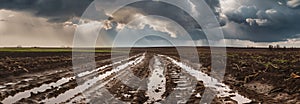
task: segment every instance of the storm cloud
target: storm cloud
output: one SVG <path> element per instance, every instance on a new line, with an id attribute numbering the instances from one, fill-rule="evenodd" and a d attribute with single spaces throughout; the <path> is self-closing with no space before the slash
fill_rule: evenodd
<path id="1" fill-rule="evenodd" d="M 49 18 L 49 21 L 54 22 L 63 22 L 68 20 L 69 18 L 78 16 L 80 17 L 85 10 L 90 4 L 93 0 L 1 0 L 0 3 L 0 9 L 7 9 L 19 11 L 23 11 L 30 12 L 38 16 L 41 16 Z"/>
<path id="2" fill-rule="evenodd" d="M 113 0 L 97 0 L 91 5 L 90 5 L 94 0 L 5 0 L 0 2 L 0 9 L 9 9 L 19 11 L 30 12 L 37 16 L 41 16 L 47 18 L 49 22 L 60 22 L 66 24 L 65 21 L 68 25 L 71 22 L 77 24 L 74 20 L 74 17 L 80 17 L 89 5 L 95 8 L 89 8 L 90 16 L 86 16 L 86 18 L 99 21 L 108 23 L 112 23 L 116 22 L 120 24 L 125 24 L 133 19 L 136 14 L 147 15 L 158 15 L 170 18 L 170 19 L 174 20 L 190 32 L 192 37 L 196 40 L 200 38 L 204 38 L 202 31 L 197 31 L 201 28 L 191 16 L 184 11 L 177 7 L 163 2 L 153 1 L 147 0 L 140 2 L 130 4 L 116 13 L 112 14 L 109 14 L 110 10 L 109 11 L 110 6 L 117 6 L 121 2 L 130 2 L 135 0 L 125 0 L 121 1 Z M 209 5 L 213 10 L 218 17 L 219 12 L 217 9 L 219 6 L 219 0 L 206 0 Z M 173 38 L 175 33 L 170 32 L 174 30 L 170 25 L 166 30 L 158 28 L 165 28 L 163 27 L 151 26 L 158 31 L 163 30 L 162 32 L 168 32 Z M 184 3 L 187 3 L 186 7 L 187 6 L 195 7 L 194 3 L 193 5 L 194 0 L 189 0 Z M 112 22 L 107 22 L 106 19 L 112 19 Z M 198 13 L 200 11 L 192 10 L 194 13 Z M 110 24 L 106 25 L 110 27 Z M 181 35 L 183 34 L 175 34 L 177 35 Z M 156 9 L 161 8 L 163 9 Z"/>
<path id="3" fill-rule="evenodd" d="M 244 1 L 236 0 L 225 0 L 221 2 L 221 7 L 223 11 L 221 12 L 227 17 L 228 21 L 227 26 L 224 26 L 223 29 L 225 31 L 227 38 L 232 39 L 237 39 L 248 40 L 256 42 L 268 42 L 285 41 L 290 38 L 295 36 L 295 35 L 300 33 L 300 28 L 298 25 L 300 22 L 298 19 L 300 18 L 300 9 L 296 9 L 299 5 L 299 0 L 242 0 Z"/>
<path id="4" fill-rule="evenodd" d="M 174 21 L 184 28 L 189 34 L 193 40 L 203 39 L 207 38 L 206 37 L 204 33 L 201 29 L 201 27 L 194 18 L 190 14 L 178 7 L 164 2 L 156 1 L 144 0 L 146 1 L 136 2 L 128 5 L 111 14 L 110 20 L 116 22 L 124 24 L 126 24 L 131 21 L 138 18 L 138 17 L 152 15 L 160 16 L 168 18 Z M 171 37 L 178 38 L 178 37 L 183 38 L 188 34 L 184 34 L 181 32 L 176 31 L 176 26 L 172 25 L 172 23 L 159 20 L 152 19 L 150 20 L 144 20 L 146 21 L 150 21 L 145 23 L 146 22 L 141 21 L 140 24 L 135 24 L 139 27 L 143 23 L 142 27 L 145 27 L 145 25 L 148 25 L 155 30 L 168 33 Z M 179 2 L 177 3 L 181 3 L 191 11 L 190 13 L 194 14 L 195 15 L 199 15 L 200 10 L 199 12 L 194 6 L 198 6 L 193 3 L 198 1 L 195 0 L 186 0 L 188 1 Z M 220 17 L 219 14 L 219 5 L 220 5 L 218 0 L 206 0 L 209 5 L 217 18 L 221 21 Z M 225 25 L 225 23 L 221 22 L 220 25 Z M 111 4 L 115 3 L 111 0 Z M 102 7 L 105 5 L 99 5 Z M 202 16 L 204 15 L 200 13 Z M 205 19 L 202 20 L 205 21 Z M 129 1 L 131 0 L 126 0 Z M 160 9 L 157 8 L 162 8 Z"/>
<path id="5" fill-rule="evenodd" d="M 141 2 L 130 4 L 115 13 L 112 13 L 111 7 L 117 6 L 122 2 L 136 1 L 134 0 L 98 0 L 97 3 L 90 5 L 94 0 L 0 0 L 0 9 L 23 13 L 27 16 L 32 16 L 32 18 L 41 18 L 43 19 L 42 23 L 48 26 L 52 26 L 56 34 L 65 34 L 64 30 L 66 27 L 77 28 L 80 18 L 88 6 L 92 7 L 87 11 L 91 12 L 85 17 L 92 21 L 96 21 L 102 24 L 105 24 L 107 38 L 114 38 L 114 35 L 109 34 L 115 34 L 122 29 L 131 21 L 138 17 L 150 15 L 158 15 L 166 17 L 176 22 L 189 32 L 193 40 L 202 40 L 206 38 L 204 33 L 202 32 L 201 28 L 190 15 L 176 7 L 159 1 L 145 0 Z M 226 39 L 241 40 L 256 42 L 270 42 L 270 43 L 289 40 L 293 38 L 298 38 L 300 31 L 299 22 L 300 14 L 300 0 L 221 0 L 205 0 L 215 14 L 220 23 Z M 174 38 L 186 36 L 172 27 L 175 25 L 167 21 L 152 18 L 129 27 L 133 29 L 141 29 L 145 28 L 169 34 L 169 36 Z M 201 12 L 195 9 L 197 0 L 186 0 L 184 5 L 191 8 L 189 10 L 196 14 L 201 14 Z M 4 23 L 8 26 L 12 26 L 12 24 L 7 25 L 9 17 L 4 18 L 0 18 L 0 22 Z M 7 28 L 6 31 L 2 28 L 0 33 L 9 33 Z M 20 26 L 24 26 L 20 24 L 27 24 L 28 20 L 24 22 L 18 22 Z M 32 24 L 38 26 L 38 21 Z M 61 35 L 61 38 L 65 38 L 64 35 Z M 25 27 L 21 31 L 26 31 Z M 34 34 L 38 34 L 36 31 Z"/>

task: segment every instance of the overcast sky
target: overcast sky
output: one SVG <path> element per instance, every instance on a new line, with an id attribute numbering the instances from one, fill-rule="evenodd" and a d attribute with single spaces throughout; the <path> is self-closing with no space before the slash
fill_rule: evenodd
<path id="1" fill-rule="evenodd" d="M 118 33 L 122 32 L 123 36 L 124 45 L 126 45 L 126 41 L 138 36 L 142 33 L 158 34 L 164 38 L 153 36 L 149 36 L 137 41 L 136 46 L 161 45 L 170 45 L 166 39 L 169 39 L 176 42 L 177 45 L 190 45 L 194 43 L 199 46 L 208 45 L 205 35 L 201 26 L 190 16 L 189 11 L 193 15 L 203 15 L 202 11 L 197 8 L 197 0 L 187 0 L 181 3 L 189 10 L 185 11 L 173 5 L 162 2 L 147 0 L 130 4 L 122 8 L 115 12 L 112 11 L 112 7 L 120 5 L 121 2 L 131 2 L 137 0 L 98 0 L 94 2 L 91 0 L 0 0 L 0 47 L 17 46 L 72 46 L 74 33 L 76 29 L 80 30 L 81 34 L 86 34 L 81 38 L 87 40 L 91 32 L 95 31 L 102 27 L 103 29 L 98 37 L 97 46 L 111 46 Z M 300 20 L 300 0 L 205 0 L 211 8 L 219 22 L 220 27 L 213 27 L 222 29 L 225 38 L 213 41 L 222 45 L 224 40 L 227 46 L 243 47 L 248 46 L 265 47 L 270 44 L 274 45 L 278 44 L 282 46 L 293 47 L 300 47 Z M 85 11 L 90 12 L 83 18 L 81 17 Z"/>

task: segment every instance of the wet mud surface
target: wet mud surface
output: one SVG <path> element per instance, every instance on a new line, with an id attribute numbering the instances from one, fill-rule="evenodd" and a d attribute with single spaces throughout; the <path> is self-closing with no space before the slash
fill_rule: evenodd
<path id="1" fill-rule="evenodd" d="M 194 104 L 208 100 L 213 104 L 238 104 L 249 103 L 254 104 L 258 103 L 269 104 L 287 103 L 288 104 L 296 104 L 300 103 L 300 51 L 296 50 L 288 50 L 248 49 L 227 49 L 227 65 L 224 80 L 219 80 L 211 76 L 211 66 L 210 53 L 208 48 L 198 48 L 199 53 L 197 58 L 187 52 L 186 56 L 189 60 L 180 60 L 178 54 L 174 48 L 156 48 L 154 49 L 133 49 L 129 57 L 121 56 L 111 60 L 111 53 L 96 53 L 95 56 L 96 63 L 95 67 L 89 67 L 89 62 L 76 70 L 72 70 L 72 53 L 13 53 L 5 52 L 0 54 L 0 102 L 6 104 L 15 103 L 24 104 L 45 103 L 49 104 L 58 103 L 94 103 L 98 104 L 125 103 L 143 104 L 166 103 L 183 103 Z M 200 63 L 194 62 L 198 58 Z"/>

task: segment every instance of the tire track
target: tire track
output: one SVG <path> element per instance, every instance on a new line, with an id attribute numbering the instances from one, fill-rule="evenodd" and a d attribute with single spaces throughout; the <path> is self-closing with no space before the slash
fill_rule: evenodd
<path id="1" fill-rule="evenodd" d="M 122 103 L 121 99 L 117 99 L 108 89 L 111 87 L 115 88 L 121 84 L 114 84 L 119 81 L 117 80 L 120 79 L 131 79 L 128 77 L 132 77 L 132 73 L 130 74 L 131 71 L 128 70 L 134 70 L 134 68 L 139 67 L 145 63 L 147 62 L 147 61 L 144 54 L 141 60 L 138 62 L 127 67 L 120 71 L 120 72 L 112 74 L 111 77 L 109 77 L 103 80 L 98 82 L 91 87 L 84 91 L 83 92 L 86 98 L 84 98 L 81 96 L 77 96 L 73 98 L 66 102 L 82 102 L 83 99 L 84 101 L 84 102 L 104 104 L 118 103 Z M 132 91 L 130 92 L 135 93 L 139 91 L 137 90 L 136 91 Z M 129 94 L 124 95 L 127 96 L 129 96 Z"/>
<path id="2" fill-rule="evenodd" d="M 30 90 L 24 91 L 26 92 L 17 93 L 16 95 L 8 97 L 1 102 L 5 104 L 14 103 L 24 98 L 26 98 L 30 97 L 32 93 L 44 92 L 45 91 L 49 89 L 52 89 L 53 87 L 57 87 L 61 85 L 70 81 L 70 80 L 75 78 L 76 77 L 72 77 L 68 78 L 63 78 L 57 81 L 58 82 L 53 82 L 49 84 L 43 84 L 42 86 L 34 88 Z"/>
<path id="3" fill-rule="evenodd" d="M 15 81 L 11 81 L 4 84 L 5 88 L 6 89 L 2 89 L 0 93 L 0 99 L 1 101 L 8 97 L 13 96 L 14 96 L 19 93 L 23 92 L 27 90 L 41 86 L 44 84 L 49 84 L 49 83 L 58 81 L 60 79 L 59 77 L 67 76 L 71 76 L 71 75 L 68 71 L 64 70 L 57 70 L 59 71 L 51 72 L 46 72 L 42 74 L 35 74 L 34 76 L 30 75 L 28 77 L 28 75 L 15 78 Z"/>
<path id="4" fill-rule="evenodd" d="M 144 56 L 140 56 L 142 57 L 137 58 L 133 61 L 131 61 L 127 63 L 121 65 L 110 71 L 106 72 L 105 73 L 95 77 L 86 81 L 84 81 L 84 83 L 75 87 L 74 89 L 71 89 L 62 94 L 61 94 L 58 96 L 54 98 L 46 99 L 44 99 L 44 100 L 40 102 L 42 103 L 50 103 L 48 104 L 60 103 L 68 100 L 69 99 L 70 99 L 76 95 L 82 92 L 83 91 L 84 91 L 91 87 L 99 81 L 100 81 L 114 73 L 116 73 L 122 70 L 123 69 L 124 69 L 130 65 L 138 63 L 140 63 L 142 59 L 143 61 Z"/>
<path id="5" fill-rule="evenodd" d="M 156 102 L 163 100 L 163 94 L 165 93 L 166 89 L 166 79 L 164 74 L 164 70 L 165 70 L 164 66 L 160 61 L 157 56 L 154 56 L 154 57 L 150 62 L 149 68 L 151 72 L 151 75 L 149 79 L 148 78 L 148 82 L 147 86 L 148 86 L 146 93 L 148 97 L 148 100 L 144 103 L 148 103 L 148 104 Z"/>
<path id="6" fill-rule="evenodd" d="M 5 98 L 0 102 L 6 104 L 10 103 L 14 103 L 20 101 L 22 99 L 28 98 L 35 94 L 40 93 L 51 90 L 51 89 L 55 91 L 55 89 L 56 89 L 60 88 L 63 84 L 67 84 L 67 83 L 71 82 L 71 80 L 75 79 L 75 76 L 71 76 L 73 77 L 65 77 L 57 80 L 53 82 L 50 81 L 53 81 L 52 77 L 49 78 L 43 82 L 45 84 L 41 84 L 41 85 L 22 92 L 18 92 L 14 95 L 13 96 L 9 96 Z M 119 61 L 115 63 L 98 68 L 94 70 L 90 71 L 83 72 L 80 77 L 86 77 L 88 75 L 96 72 L 106 68 L 111 67 L 114 65 L 116 65 L 123 64 L 121 63 L 137 57 L 141 55 L 137 55 L 132 57 L 131 57 L 127 59 Z M 54 73 L 53 75 L 57 74 L 58 73 Z"/>
<path id="7" fill-rule="evenodd" d="M 167 91 L 165 92 L 163 96 L 164 98 L 163 100 L 158 103 L 160 103 L 175 104 L 173 103 L 180 104 L 186 104 L 192 95 L 196 85 L 196 80 L 191 76 L 185 72 L 179 67 L 178 67 L 165 58 L 158 55 L 159 59 L 161 60 L 164 65 L 165 70 L 164 73 L 164 74 L 166 78 L 166 87 Z"/>
<path id="8" fill-rule="evenodd" d="M 106 88 L 99 89 L 98 91 L 94 92 L 96 96 L 92 96 L 92 98 L 89 103 L 109 104 L 114 103 L 112 104 L 119 103 L 117 104 L 127 103 L 140 104 L 146 101 L 145 90 L 146 84 L 144 79 L 148 76 L 149 69 L 143 66 L 149 66 L 149 60 L 152 56 L 148 54 L 146 56 L 145 54 L 145 59 L 141 63 L 128 67 L 128 69 L 121 72 L 118 77 L 110 81 L 105 87 Z M 142 80 L 136 78 L 140 77 Z"/>
<path id="9" fill-rule="evenodd" d="M 77 74 L 78 77 L 82 77 L 93 73 L 106 68 L 109 67 L 111 67 L 115 65 L 120 64 L 125 61 L 127 61 L 131 59 L 138 58 L 136 57 L 140 56 L 140 54 L 133 56 L 127 59 L 116 62 L 112 64 L 101 66 L 103 67 L 98 68 L 95 70 L 87 71 Z"/>
<path id="10" fill-rule="evenodd" d="M 216 79 L 212 77 L 211 77 L 204 73 L 200 71 L 194 69 L 180 62 L 179 62 L 172 58 L 167 56 L 161 55 L 159 55 L 166 58 L 176 65 L 180 66 L 183 69 L 187 72 L 192 76 L 194 77 L 199 81 L 203 81 L 205 87 L 207 87 L 211 88 L 217 92 L 217 97 L 222 98 L 228 97 L 234 100 L 240 104 L 244 103 L 248 103 L 252 101 L 251 100 L 237 93 L 238 92 L 233 93 L 231 92 L 235 92 L 233 90 L 228 87 L 230 86 L 224 85 L 226 84 L 220 82 Z"/>

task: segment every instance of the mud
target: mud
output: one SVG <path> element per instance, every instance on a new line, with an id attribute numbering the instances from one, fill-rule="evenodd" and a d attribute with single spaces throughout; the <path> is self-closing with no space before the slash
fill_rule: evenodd
<path id="1" fill-rule="evenodd" d="M 199 57 L 195 57 L 187 51 L 185 58 L 190 60 L 180 60 L 175 48 L 137 48 L 132 50 L 129 58 L 120 56 L 115 59 L 111 59 L 110 53 L 95 53 L 96 68 L 91 68 L 88 61 L 83 69 L 75 70 L 72 69 L 72 53 L 23 53 L 1 52 L 0 57 L 0 101 L 5 104 L 16 103 L 24 104 L 43 103 L 127 103 L 143 104 L 162 103 L 187 103 L 191 104 L 198 103 L 205 98 L 204 93 L 209 94 L 216 93 L 211 99 L 213 104 L 232 104 L 251 103 L 276 104 L 280 103 L 295 104 L 300 103 L 300 80 L 298 76 L 300 75 L 300 51 L 296 49 L 292 50 L 244 49 L 227 48 L 227 63 L 225 76 L 222 82 L 211 76 L 211 70 L 210 53 L 209 48 L 198 48 L 199 53 Z M 195 63 L 196 58 L 200 59 L 200 63 Z"/>

